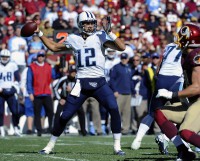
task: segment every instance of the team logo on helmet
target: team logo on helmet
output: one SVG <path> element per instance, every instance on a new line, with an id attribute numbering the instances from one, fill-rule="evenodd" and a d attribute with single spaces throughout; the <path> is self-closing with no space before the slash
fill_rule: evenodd
<path id="1" fill-rule="evenodd" d="M 190 23 L 188 24 L 187 24 L 182 27 L 181 28 L 177 34 L 175 35 L 174 40 L 175 43 L 178 44 L 179 47 L 183 49 L 187 47 L 190 48 L 195 48 L 200 47 L 200 38 L 199 40 L 200 32 L 200 27 L 194 24 Z"/>
<path id="2" fill-rule="evenodd" d="M 200 63 L 200 53 L 198 53 L 193 59 L 193 61 L 194 63 L 199 65 Z"/>

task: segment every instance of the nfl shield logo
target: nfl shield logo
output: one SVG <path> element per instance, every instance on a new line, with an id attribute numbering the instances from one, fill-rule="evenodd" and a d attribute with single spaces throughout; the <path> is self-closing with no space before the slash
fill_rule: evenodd
<path id="1" fill-rule="evenodd" d="M 89 82 L 89 85 L 93 87 L 97 87 L 97 82 Z"/>

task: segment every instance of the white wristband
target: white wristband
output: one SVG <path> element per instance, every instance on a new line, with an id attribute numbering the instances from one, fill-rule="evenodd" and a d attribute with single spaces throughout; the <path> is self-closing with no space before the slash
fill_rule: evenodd
<path id="1" fill-rule="evenodd" d="M 111 31 L 108 35 L 114 42 L 117 38 L 117 36 L 113 33 Z"/>
<path id="2" fill-rule="evenodd" d="M 43 32 L 41 31 L 39 31 L 38 35 L 37 33 L 38 37 L 42 37 L 43 36 Z"/>

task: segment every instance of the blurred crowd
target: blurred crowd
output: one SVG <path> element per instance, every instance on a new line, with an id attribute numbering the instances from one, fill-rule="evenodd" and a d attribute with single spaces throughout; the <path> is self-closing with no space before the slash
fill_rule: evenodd
<path id="1" fill-rule="evenodd" d="M 173 41 L 175 35 L 182 25 L 189 22 L 200 24 L 200 0 L 0 0 L 0 50 L 7 49 L 11 52 L 11 60 L 15 61 L 21 74 L 28 65 L 32 64 L 33 58 L 37 58 L 38 54 L 42 52 L 46 55 L 46 60 L 57 73 L 61 76 L 70 74 L 68 69 L 76 63 L 71 53 L 58 53 L 55 55 L 45 47 L 37 35 L 25 38 L 20 36 L 21 27 L 27 22 L 34 21 L 40 24 L 40 28 L 47 37 L 59 41 L 63 41 L 66 35 L 55 34 L 60 32 L 75 33 L 79 32 L 76 21 L 77 15 L 83 11 L 89 11 L 94 13 L 97 19 L 98 30 L 102 29 L 101 24 L 103 17 L 110 16 L 112 20 L 112 31 L 126 43 L 126 50 L 122 53 L 107 49 L 107 61 L 108 65 L 107 72 L 108 81 L 116 81 L 113 74 L 116 69 L 111 68 L 121 62 L 129 65 L 131 72 L 131 77 L 134 83 L 133 89 L 130 94 L 130 100 L 129 109 L 127 114 L 121 108 L 121 114 L 124 112 L 125 118 L 122 119 L 123 129 L 121 134 L 127 134 L 131 132 L 134 134 L 137 130 L 141 118 L 146 114 L 149 102 L 154 86 L 154 79 L 152 75 L 156 75 L 156 70 L 160 58 L 166 45 Z M 87 107 L 90 107 L 89 113 L 93 113 L 88 117 L 88 127 L 86 130 L 92 135 L 109 133 L 109 117 L 100 116 L 102 112 L 95 100 L 89 99 L 84 105 L 85 112 L 87 112 Z M 160 131 L 155 124 L 153 132 L 156 133 Z M 61 59 L 64 54 L 64 64 Z M 53 107 L 55 112 L 57 107 Z M 27 133 L 31 134 L 30 129 Z M 125 120 L 127 117 L 130 121 Z"/>

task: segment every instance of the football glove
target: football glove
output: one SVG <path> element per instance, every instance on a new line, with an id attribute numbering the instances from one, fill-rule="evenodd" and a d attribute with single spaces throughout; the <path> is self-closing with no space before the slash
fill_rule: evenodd
<path id="1" fill-rule="evenodd" d="M 102 24 L 104 30 L 107 34 L 111 32 L 111 18 L 112 17 L 108 16 L 104 18 L 103 17 Z"/>
<path id="2" fill-rule="evenodd" d="M 158 91 L 158 95 L 157 93 L 156 98 L 163 97 L 167 99 L 172 99 L 173 94 L 174 93 L 165 89 L 159 89 Z"/>

